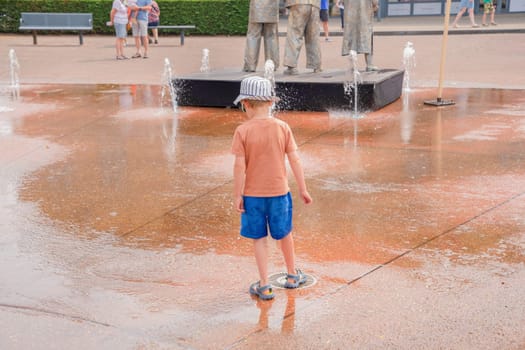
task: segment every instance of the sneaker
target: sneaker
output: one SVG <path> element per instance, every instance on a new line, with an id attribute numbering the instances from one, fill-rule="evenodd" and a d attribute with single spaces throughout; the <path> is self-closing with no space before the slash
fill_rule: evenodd
<path id="1" fill-rule="evenodd" d="M 287 67 L 287 69 L 283 71 L 283 74 L 288 75 L 295 75 L 299 74 L 299 72 L 297 68 L 291 67 Z"/>

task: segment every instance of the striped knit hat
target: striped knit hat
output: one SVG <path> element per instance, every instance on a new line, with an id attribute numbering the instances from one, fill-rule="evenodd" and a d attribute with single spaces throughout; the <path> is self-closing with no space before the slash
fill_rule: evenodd
<path id="1" fill-rule="evenodd" d="M 273 91 L 271 82 L 267 79 L 257 76 L 249 76 L 251 77 L 244 78 L 241 82 L 240 89 L 240 93 L 233 103 L 235 105 L 244 100 L 274 101 L 279 101 L 279 98 L 275 95 Z"/>

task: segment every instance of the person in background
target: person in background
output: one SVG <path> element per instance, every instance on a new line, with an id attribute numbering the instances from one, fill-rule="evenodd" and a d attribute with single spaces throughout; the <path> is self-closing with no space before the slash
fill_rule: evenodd
<path id="1" fill-rule="evenodd" d="M 131 58 L 138 58 L 142 57 L 146 59 L 148 56 L 148 13 L 151 9 L 151 4 L 152 0 L 137 0 L 134 6 L 130 8 L 132 13 L 136 12 L 136 20 L 134 24 L 132 20 L 132 25 L 133 35 L 135 39 L 136 52 Z M 141 43 L 143 47 L 143 53 L 140 52 Z"/>
<path id="2" fill-rule="evenodd" d="M 158 44 L 158 31 L 157 26 L 159 25 L 160 19 L 160 10 L 159 6 L 155 0 L 152 0 L 151 6 L 151 10 L 149 11 L 148 18 L 148 29 L 150 29 L 153 37 L 149 37 L 149 38 L 148 42 Z"/>
<path id="3" fill-rule="evenodd" d="M 329 37 L 329 29 L 328 25 L 329 17 L 329 1 L 327 0 L 321 0 L 320 5 L 320 20 L 322 24 L 324 33 L 325 41 L 328 42 L 332 41 Z"/>
<path id="4" fill-rule="evenodd" d="M 235 99 L 234 104 L 240 103 L 248 119 L 237 127 L 234 133 L 231 150 L 235 157 L 233 173 L 234 181 L 234 209 L 241 214 L 240 235 L 253 240 L 254 252 L 260 279 L 249 287 L 249 293 L 264 301 L 275 298 L 268 277 L 268 230 L 273 239 L 279 240 L 287 271 L 285 288 L 296 288 L 307 281 L 307 276 L 295 267 L 295 252 L 292 232 L 292 220 L 293 212 L 292 199 L 288 182 L 286 158 L 296 180 L 300 197 L 305 204 L 310 204 L 312 199 L 307 189 L 295 139 L 289 125 L 285 122 L 272 116 L 271 111 L 273 103 L 278 101 L 270 80 L 256 76 L 251 76 L 241 80 L 240 95 Z"/>
<path id="5" fill-rule="evenodd" d="M 341 28 L 344 28 L 344 1 L 342 0 L 338 0 L 337 5 L 338 6 L 341 20 Z"/>
<path id="6" fill-rule="evenodd" d="M 458 22 L 466 11 L 468 10 L 468 14 L 471 22 L 472 27 L 479 27 L 479 25 L 475 23 L 474 12 L 474 0 L 461 0 L 460 3 L 459 7 L 460 9 L 456 16 L 454 21 L 452 25 L 455 28 L 459 27 L 458 26 Z"/>
<path id="7" fill-rule="evenodd" d="M 114 26 L 116 37 L 115 45 L 116 51 L 116 59 L 119 60 L 129 59 L 124 54 L 124 49 L 127 33 L 128 13 L 128 9 L 123 0 L 114 0 L 112 5 L 112 9 L 110 13 L 110 22 L 107 24 Z"/>
<path id="8" fill-rule="evenodd" d="M 493 25 L 498 25 L 495 21 L 495 8 L 493 2 L 493 0 L 483 0 L 484 10 L 482 18 L 482 23 L 483 27 L 488 25 L 486 21 L 487 14 L 490 14 L 490 24 Z"/>
<path id="9" fill-rule="evenodd" d="M 128 24 L 128 28 L 131 28 L 131 34 L 134 39 L 137 54 L 138 53 L 140 52 L 140 38 L 138 35 L 138 26 L 137 22 L 136 17 L 138 13 L 136 4 L 137 0 L 123 0 L 127 2 L 128 10 L 128 18 L 129 16 Z M 132 58 L 136 58 L 136 54 L 132 56 Z"/>

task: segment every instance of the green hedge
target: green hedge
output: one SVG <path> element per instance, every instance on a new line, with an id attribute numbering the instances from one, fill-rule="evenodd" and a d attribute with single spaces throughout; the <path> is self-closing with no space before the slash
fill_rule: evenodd
<path id="1" fill-rule="evenodd" d="M 160 24 L 169 25 L 196 25 L 198 29 L 188 32 L 188 34 L 217 35 L 245 35 L 248 19 L 249 0 L 156 0 L 161 10 Z M 9 33 L 14 33 L 18 32 L 20 12 L 77 12 L 93 14 L 93 34 L 114 34 L 113 28 L 106 26 L 112 5 L 112 0 L 0 0 L 0 32 Z"/>

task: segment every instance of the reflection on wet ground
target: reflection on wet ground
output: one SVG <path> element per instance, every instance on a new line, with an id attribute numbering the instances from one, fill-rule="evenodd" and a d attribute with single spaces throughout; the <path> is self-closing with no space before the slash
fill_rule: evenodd
<path id="1" fill-rule="evenodd" d="M 525 98 L 520 90 L 471 89 L 447 91 L 457 105 L 441 108 L 423 105 L 423 100 L 435 97 L 433 90 L 415 90 L 392 104 L 357 121 L 346 110 L 323 113 L 289 112 L 277 114 L 294 129 L 314 204 L 306 207 L 296 200 L 294 233 L 299 264 L 319 282 L 306 290 L 279 291 L 275 302 L 262 303 L 249 297 L 247 287 L 257 276 L 249 242 L 238 237 L 238 216 L 232 209 L 232 160 L 229 149 L 234 128 L 244 119 L 237 109 L 160 108 L 160 86 L 87 85 L 83 86 L 37 86 L 25 88 L 19 101 L 0 99 L 0 215 L 1 245 L 0 321 L 10 323 L 0 334 L 6 348 L 23 348 L 58 337 L 66 348 L 153 348 L 186 349 L 244 348 L 264 341 L 280 348 L 348 348 L 348 344 L 378 348 L 482 348 L 517 348 L 524 343 L 525 285 Z M 274 273 L 283 270 L 279 250 L 272 247 L 270 262 Z M 23 334 L 30 319 L 34 336 L 28 339 Z"/>

